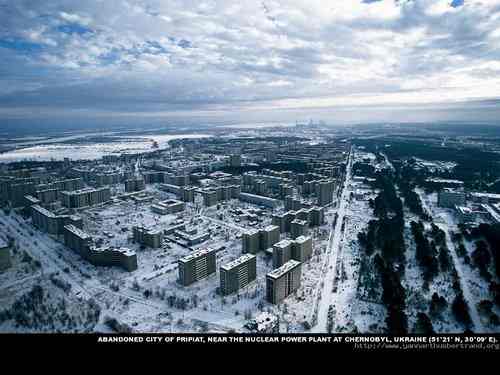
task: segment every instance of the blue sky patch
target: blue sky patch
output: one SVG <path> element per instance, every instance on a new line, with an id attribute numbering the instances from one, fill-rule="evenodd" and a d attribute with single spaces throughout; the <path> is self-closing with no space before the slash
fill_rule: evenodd
<path id="1" fill-rule="evenodd" d="M 17 38 L 7 38 L 3 39 L 0 39 L 0 47 L 13 50 L 20 52 L 36 52 L 42 49 L 42 45 L 25 40 Z"/>

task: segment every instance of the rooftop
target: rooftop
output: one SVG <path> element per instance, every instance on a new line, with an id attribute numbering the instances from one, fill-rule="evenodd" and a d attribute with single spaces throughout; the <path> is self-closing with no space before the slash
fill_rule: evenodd
<path id="1" fill-rule="evenodd" d="M 50 211 L 45 208 L 38 205 L 33 205 L 32 208 L 33 210 L 37 211 L 41 214 L 47 217 L 55 217 L 56 215 Z"/>
<path id="2" fill-rule="evenodd" d="M 279 227 L 275 225 L 269 225 L 262 229 L 265 231 L 269 232 L 275 230 L 279 230 Z"/>
<path id="3" fill-rule="evenodd" d="M 91 192 L 98 191 L 109 190 L 109 188 L 107 187 L 96 188 L 92 188 L 88 187 L 83 189 L 72 191 L 63 191 L 60 193 L 67 195 L 77 195 L 85 193 L 89 193 Z"/>
<path id="4" fill-rule="evenodd" d="M 222 266 L 221 265 L 221 269 L 228 271 L 250 260 L 254 258 L 256 258 L 255 255 L 250 254 L 246 254 L 242 256 Z"/>
<path id="5" fill-rule="evenodd" d="M 63 227 L 67 230 L 71 232 L 82 239 L 91 239 L 91 236 L 86 232 L 82 230 L 71 224 L 70 224 Z"/>
<path id="6" fill-rule="evenodd" d="M 120 253 L 126 256 L 132 256 L 136 255 L 136 252 L 132 250 L 127 248 L 107 247 L 94 247 L 93 246 L 92 251 L 97 252 L 109 252 Z"/>
<path id="7" fill-rule="evenodd" d="M 246 231 L 245 230 L 244 235 L 255 235 L 259 233 L 260 232 L 256 229 L 250 229 Z"/>
<path id="8" fill-rule="evenodd" d="M 179 262 L 184 263 L 185 263 L 200 257 L 205 256 L 216 251 L 215 249 L 202 249 L 180 259 L 179 258 Z"/>
<path id="9" fill-rule="evenodd" d="M 303 243 L 311 240 L 313 239 L 309 236 L 300 236 L 295 239 L 296 244 L 297 243 Z"/>
<path id="10" fill-rule="evenodd" d="M 301 265 L 301 263 L 295 260 L 291 260 L 284 264 L 280 267 L 274 270 L 267 274 L 267 277 L 274 278 L 272 279 L 277 279 L 299 266 Z"/>
<path id="11" fill-rule="evenodd" d="M 500 194 L 488 193 L 475 192 L 471 193 L 472 196 L 482 198 L 496 199 L 500 200 Z"/>
<path id="12" fill-rule="evenodd" d="M 292 243 L 293 242 L 287 239 L 284 239 L 278 242 L 273 245 L 275 247 L 283 248 L 286 247 L 291 246 Z"/>

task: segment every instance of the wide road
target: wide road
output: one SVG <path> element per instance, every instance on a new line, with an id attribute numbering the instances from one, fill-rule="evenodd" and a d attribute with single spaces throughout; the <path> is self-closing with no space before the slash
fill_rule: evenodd
<path id="1" fill-rule="evenodd" d="M 335 298 L 334 285 L 337 268 L 340 241 L 342 237 L 342 223 L 343 223 L 349 198 L 349 191 L 348 187 L 350 182 L 351 176 L 352 162 L 353 152 L 351 148 L 346 169 L 346 173 L 340 201 L 337 212 L 337 221 L 328 245 L 327 255 L 327 271 L 324 278 L 323 287 L 318 305 L 318 311 L 316 324 L 311 331 L 318 333 L 326 333 L 328 324 L 328 314 L 329 308 Z"/>

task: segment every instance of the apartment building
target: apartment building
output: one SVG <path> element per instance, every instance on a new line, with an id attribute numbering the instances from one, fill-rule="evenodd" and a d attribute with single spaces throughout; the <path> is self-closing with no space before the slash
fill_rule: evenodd
<path id="1" fill-rule="evenodd" d="M 179 283 L 185 286 L 188 286 L 216 272 L 216 249 L 202 249 L 204 250 L 197 251 L 187 256 L 182 258 L 178 261 L 179 279 Z"/>
<path id="2" fill-rule="evenodd" d="M 135 243 L 138 243 L 148 247 L 154 248 L 158 248 L 162 246 L 163 240 L 163 232 L 160 230 L 151 230 L 144 227 L 134 226 L 133 229 L 133 239 Z"/>
<path id="3" fill-rule="evenodd" d="M 256 256 L 252 254 L 245 254 L 237 259 L 220 267 L 220 291 L 222 295 L 228 295 L 233 293 L 244 287 L 254 280 L 256 279 Z"/>
<path id="4" fill-rule="evenodd" d="M 96 205 L 101 204 L 107 202 L 111 199 L 111 190 L 107 187 L 100 188 L 89 188 L 73 191 L 64 191 L 60 192 L 62 204 L 68 208 L 82 208 Z"/>
<path id="5" fill-rule="evenodd" d="M 301 263 L 295 260 L 291 260 L 266 275 L 266 298 L 269 303 L 278 304 L 291 294 L 300 288 L 301 282 Z"/>

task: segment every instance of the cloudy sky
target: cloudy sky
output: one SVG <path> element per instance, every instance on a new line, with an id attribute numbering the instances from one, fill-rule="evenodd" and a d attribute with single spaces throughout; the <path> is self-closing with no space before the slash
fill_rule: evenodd
<path id="1" fill-rule="evenodd" d="M 350 121 L 489 120 L 498 119 L 500 109 L 500 0 L 241 0 L 235 1 L 213 0 L 81 0 L 0 0 L 0 123 L 16 120 L 37 122 L 41 119 L 60 121 L 141 121 L 191 118 L 212 121 L 291 121 L 313 118 L 334 122 Z"/>

